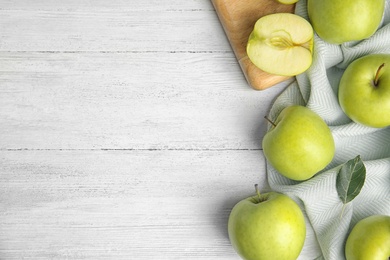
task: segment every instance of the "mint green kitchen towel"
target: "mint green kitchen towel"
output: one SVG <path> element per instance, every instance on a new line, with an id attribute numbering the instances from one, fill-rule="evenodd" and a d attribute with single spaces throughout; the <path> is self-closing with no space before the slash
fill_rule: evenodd
<path id="1" fill-rule="evenodd" d="M 339 81 L 346 67 L 357 58 L 374 53 L 390 53 L 390 0 L 386 4 L 384 16 L 381 24 L 376 33 L 368 39 L 357 42 L 351 42 L 340 45 L 328 44 L 315 35 L 314 46 L 313 64 L 306 72 L 298 76 L 277 98 L 271 108 L 269 116 L 273 121 L 284 107 L 294 104 L 298 104 L 306 106 L 321 116 L 330 127 L 335 140 L 336 148 L 336 153 L 332 162 L 322 171 L 309 180 L 300 182 L 290 180 L 280 175 L 271 165 L 267 164 L 267 173 L 269 185 L 273 190 L 285 193 L 298 202 L 304 212 L 307 225 L 307 237 L 299 259 L 311 260 L 315 259 L 338 260 L 345 259 L 344 250 L 346 239 L 352 227 L 360 220 L 371 215 L 380 214 L 390 215 L 390 127 L 379 129 L 367 127 L 354 123 L 344 114 L 339 105 L 337 95 Z M 336 191 L 336 176 L 342 164 L 355 157 L 360 155 L 366 167 L 366 181 L 359 195 L 351 202 L 346 205 L 341 217 L 343 205 Z M 309 20 L 307 13 L 307 0 L 300 0 L 296 5 L 295 13 Z"/>

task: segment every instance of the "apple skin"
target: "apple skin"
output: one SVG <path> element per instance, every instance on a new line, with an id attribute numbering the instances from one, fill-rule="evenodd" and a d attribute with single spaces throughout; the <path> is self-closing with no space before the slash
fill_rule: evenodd
<path id="1" fill-rule="evenodd" d="M 279 3 L 287 5 L 293 4 L 299 1 L 297 0 L 277 0 Z"/>
<path id="2" fill-rule="evenodd" d="M 390 259 L 390 216 L 382 215 L 374 215 L 369 217 L 368 217 L 361 220 L 354 226 L 347 239 L 345 250 L 346 260 L 364 260 L 368 259 L 373 260 L 386 260 Z"/>
<path id="3" fill-rule="evenodd" d="M 352 62 L 343 73 L 339 84 L 338 97 L 340 105 L 343 110 L 348 117 L 355 122 L 371 127 L 380 128 L 385 127 L 390 125 L 390 54 L 370 54 L 357 59 Z M 379 68 L 382 64 L 386 64 L 379 70 L 377 85 L 374 84 L 376 74 Z"/>
<path id="4" fill-rule="evenodd" d="M 250 197 L 239 202 L 234 206 L 230 214 L 228 224 L 228 231 L 230 240 L 233 247 L 240 256 L 246 260 L 295 260 L 299 255 L 303 247 L 306 236 L 306 228 L 303 214 L 299 206 L 288 196 L 280 193 L 271 192 L 260 195 L 260 202 L 258 196 Z"/>
<path id="5" fill-rule="evenodd" d="M 340 44 L 345 42 L 362 40 L 369 37 L 375 33 L 381 21 L 384 12 L 385 0 L 318 0 L 308 0 L 307 4 L 309 19 L 314 29 L 317 33 L 324 41 L 335 44 Z"/>
<path id="6" fill-rule="evenodd" d="M 321 117 L 307 107 L 297 105 L 293 105 L 283 109 L 275 121 L 275 125 L 265 135 L 262 142 L 263 151 L 264 155 L 270 164 L 281 174 L 288 178 L 299 181 L 306 180 L 310 178 L 328 165 L 332 160 L 335 153 L 335 143 L 331 131 Z"/>

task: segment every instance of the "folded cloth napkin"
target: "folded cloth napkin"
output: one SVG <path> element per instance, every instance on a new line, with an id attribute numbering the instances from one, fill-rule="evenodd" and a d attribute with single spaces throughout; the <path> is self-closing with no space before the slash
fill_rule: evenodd
<path id="1" fill-rule="evenodd" d="M 344 249 L 347 237 L 352 227 L 360 220 L 371 215 L 380 214 L 390 215 L 390 127 L 379 129 L 367 127 L 354 123 L 344 114 L 339 105 L 337 95 L 339 81 L 346 67 L 355 59 L 373 53 L 390 53 L 390 0 L 387 0 L 383 19 L 379 28 L 373 36 L 363 41 L 345 43 L 340 45 L 328 44 L 315 35 L 314 42 L 313 64 L 305 73 L 298 75 L 294 81 L 277 97 L 270 110 L 269 116 L 273 121 L 284 107 L 295 104 L 303 105 L 309 108 L 321 116 L 329 126 L 335 139 L 336 153 L 332 162 L 322 171 L 309 180 L 300 182 L 289 180 L 278 173 L 271 165 L 267 164 L 267 175 L 269 184 L 272 189 L 286 194 L 298 202 L 305 215 L 307 226 L 307 237 L 299 259 L 319 259 L 340 260 L 345 259 Z M 366 178 L 365 183 L 359 195 L 346 205 L 342 215 L 343 205 L 336 191 L 336 177 L 341 165 L 360 154 L 366 168 Z M 307 0 L 300 0 L 296 5 L 295 13 L 309 20 L 307 13 Z"/>

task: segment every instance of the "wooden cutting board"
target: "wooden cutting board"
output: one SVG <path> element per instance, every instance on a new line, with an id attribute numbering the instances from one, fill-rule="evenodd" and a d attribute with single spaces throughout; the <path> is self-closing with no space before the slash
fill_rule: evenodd
<path id="1" fill-rule="evenodd" d="M 249 85 L 256 90 L 263 90 L 288 79 L 289 77 L 270 74 L 258 69 L 249 59 L 246 53 L 246 46 L 248 38 L 253 29 L 255 23 L 259 18 L 268 14 L 277 13 L 293 13 L 294 11 L 295 5 L 284 5 L 277 2 L 277 0 L 211 0 L 215 8 L 220 21 L 224 29 L 228 39 Z"/>

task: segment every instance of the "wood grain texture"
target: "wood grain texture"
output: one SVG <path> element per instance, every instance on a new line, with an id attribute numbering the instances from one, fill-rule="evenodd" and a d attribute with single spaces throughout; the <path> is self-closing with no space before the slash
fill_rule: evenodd
<path id="1" fill-rule="evenodd" d="M 261 149 L 261 138 L 265 132 L 267 123 L 263 118 L 267 113 L 275 93 L 259 93 L 251 91 L 246 85 L 233 55 L 228 55 L 221 53 L 145 53 L 122 53 L 82 52 L 78 53 L 2 52 L 0 56 L 3 72 L 0 76 L 1 92 L 0 98 L 2 125 L 0 129 L 0 148 L 7 149 L 106 149 Z"/>
<path id="2" fill-rule="evenodd" d="M 0 190 L 1 194 L 0 213 L 0 228 L 1 232 L 0 259 L 181 259 L 238 259 L 228 240 L 226 230 L 228 215 L 233 205 L 239 200 L 252 194 L 252 183 L 262 181 L 261 187 L 266 188 L 262 174 L 265 170 L 261 151 L 76 151 L 24 151 L 0 152 L 1 172 Z"/>
<path id="3" fill-rule="evenodd" d="M 250 86 L 257 90 L 263 90 L 273 86 L 286 80 L 292 77 L 281 76 L 267 73 L 256 67 L 250 60 L 247 55 L 246 50 L 247 43 L 249 36 L 253 29 L 254 25 L 258 19 L 266 15 L 276 13 L 293 13 L 295 6 L 294 4 L 290 5 L 281 4 L 275 0 L 250 0 L 246 1 L 228 0 L 212 0 L 223 27 L 243 72 Z"/>
<path id="4" fill-rule="evenodd" d="M 274 99 L 288 83 L 280 84 L 265 92 L 257 92 L 249 87 L 241 71 L 211 2 L 202 0 L 154 0 L 114 1 L 6 0 L 0 2 L 0 176 L 0 259 L 157 259 L 239 259 L 230 245 L 226 231 L 228 214 L 236 202 L 253 193 L 253 186 L 257 181 L 266 190 L 265 165 L 260 142 L 266 128 L 263 116 L 267 114 Z"/>
<path id="5" fill-rule="evenodd" d="M 154 52 L 159 51 L 182 52 L 194 51 L 205 52 L 230 52 L 231 50 L 213 6 L 210 1 L 186 0 L 184 4 L 181 0 L 165 1 L 150 1 L 146 4 L 144 0 L 120 1 L 111 1 L 99 0 L 91 2 L 87 1 L 63 1 L 57 0 L 49 1 L 45 0 L 32 2 L 7 0 L 0 2 L 0 23 L 1 33 L 0 50 L 11 51 L 93 51 Z"/>

